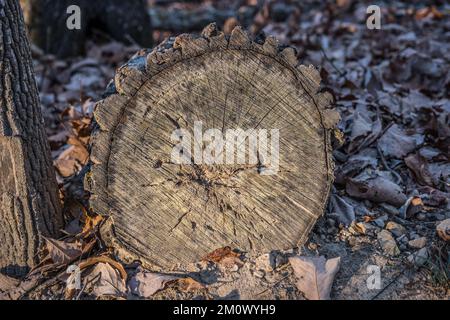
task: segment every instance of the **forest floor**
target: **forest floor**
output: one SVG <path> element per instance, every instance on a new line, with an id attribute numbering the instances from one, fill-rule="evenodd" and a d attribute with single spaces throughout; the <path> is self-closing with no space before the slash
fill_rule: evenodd
<path id="1" fill-rule="evenodd" d="M 103 245 L 97 230 L 102 221 L 90 212 L 87 204 L 89 196 L 83 189 L 82 180 L 88 166 L 89 140 L 94 105 L 101 97 L 116 68 L 125 62 L 140 48 L 116 43 L 99 32 L 87 46 L 86 56 L 73 59 L 59 60 L 34 48 L 33 53 L 38 86 L 67 223 L 66 236 L 58 241 L 48 241 L 47 253 L 51 258 L 28 277 L 10 297 L 53 299 L 123 298 L 134 299 L 304 299 L 305 294 L 297 287 L 297 276 L 288 258 L 295 255 L 310 256 L 340 257 L 340 267 L 335 277 L 331 293 L 331 299 L 450 299 L 450 246 L 436 232 L 436 226 L 450 219 L 450 134 L 449 71 L 450 33 L 449 6 L 416 5 L 414 1 L 381 1 L 382 17 L 381 30 L 369 30 L 366 26 L 366 2 L 349 0 L 324 2 L 303 1 L 299 4 L 292 4 L 288 1 L 270 1 L 251 14 L 253 1 L 223 1 L 206 4 L 173 4 L 163 10 L 181 10 L 186 15 L 204 9 L 229 9 L 221 18 L 226 23 L 222 28 L 227 32 L 237 23 L 241 23 L 253 33 L 263 31 L 296 48 L 301 62 L 319 67 L 323 80 L 323 88 L 333 94 L 341 119 L 334 145 L 335 181 L 326 213 L 318 221 L 305 246 L 255 257 L 250 254 L 222 249 L 203 261 L 186 266 L 178 266 L 157 274 L 142 269 L 139 264 L 125 265 L 119 264 Z M 66 267 L 75 257 L 82 265 L 82 290 L 66 289 Z M 368 280 L 376 267 L 380 267 L 381 285 L 375 288 L 369 287 Z M 178 30 L 156 30 L 153 35 L 158 41 Z M 190 31 L 197 31 L 198 19 L 190 17 L 195 24 Z"/>

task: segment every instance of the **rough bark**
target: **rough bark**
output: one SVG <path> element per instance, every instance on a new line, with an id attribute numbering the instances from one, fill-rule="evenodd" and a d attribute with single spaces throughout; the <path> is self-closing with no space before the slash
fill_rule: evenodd
<path id="1" fill-rule="evenodd" d="M 298 65 L 294 49 L 277 45 L 276 39 L 269 37 L 252 41 L 240 27 L 236 27 L 228 38 L 212 24 L 205 28 L 200 38 L 185 34 L 166 41 L 150 52 L 143 51 L 118 70 L 114 81 L 115 92 L 96 105 L 95 116 L 99 126 L 93 138 L 91 155 L 92 169 L 85 182 L 86 188 L 92 192 L 91 205 L 94 212 L 111 217 L 102 232 L 103 238 L 125 261 L 139 259 L 150 267 L 169 267 L 176 263 L 194 262 L 215 249 L 228 245 L 246 251 L 252 250 L 258 252 L 290 248 L 304 243 L 317 218 L 323 213 L 333 175 L 330 141 L 330 130 L 338 119 L 337 113 L 330 109 L 331 97 L 326 93 L 319 93 L 320 76 L 314 67 Z M 170 137 L 175 128 L 185 128 L 192 133 L 194 121 L 202 121 L 204 130 L 218 127 L 223 133 L 229 129 L 280 129 L 280 169 L 276 175 L 261 175 L 261 161 L 257 165 L 175 164 L 170 157 L 174 143 Z"/>
<path id="2" fill-rule="evenodd" d="M 152 40 L 150 21 L 147 11 L 147 5 L 145 0 L 126 1 L 122 0 L 103 0 L 99 1 L 85 0 L 21 0 L 31 40 L 36 45 L 47 52 L 62 57 L 79 55 L 83 53 L 86 41 L 93 29 L 97 29 L 117 40 L 126 43 L 137 43 L 143 46 L 151 46 Z M 81 30 L 69 30 L 66 26 L 66 21 L 69 16 L 66 9 L 71 5 L 78 5 L 81 10 Z"/>
<path id="3" fill-rule="evenodd" d="M 1 103 L 0 116 L 0 272 L 12 275 L 22 275 L 35 264 L 38 258 L 37 253 L 42 241 L 42 236 L 56 236 L 62 226 L 62 220 L 55 176 L 50 155 L 50 151 L 44 128 L 33 70 L 29 44 L 25 31 L 23 18 L 18 0 L 0 0 L 0 99 Z"/>

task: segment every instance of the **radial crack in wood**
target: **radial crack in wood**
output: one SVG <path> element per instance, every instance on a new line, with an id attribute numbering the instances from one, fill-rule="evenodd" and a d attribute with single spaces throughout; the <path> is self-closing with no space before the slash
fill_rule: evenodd
<path id="1" fill-rule="evenodd" d="M 139 259 L 149 266 L 169 267 L 175 264 L 196 261 L 215 249 L 226 246 L 259 252 L 290 248 L 304 243 L 317 218 L 323 213 L 333 176 L 330 140 L 330 130 L 337 118 L 328 93 L 319 93 L 320 76 L 313 67 L 298 66 L 294 50 L 278 46 L 276 39 L 269 37 L 262 43 L 253 42 L 239 26 L 228 38 L 212 24 L 205 28 L 201 36 L 184 35 L 169 39 L 148 54 L 144 51 L 139 59 L 134 58 L 135 72 L 126 67 L 118 69 L 116 81 L 120 83 L 119 91 L 97 104 L 95 114 L 99 127 L 92 141 L 92 171 L 86 180 L 86 188 L 92 192 L 91 205 L 94 211 L 112 218 L 102 232 L 104 239 L 125 260 Z M 181 163 L 173 157 L 179 135 L 183 137 L 185 152 L 177 154 L 187 163 Z M 236 141 L 227 137 L 230 132 L 239 134 Z M 242 149 L 245 155 L 245 161 L 238 161 Z M 275 152 L 279 157 L 278 167 L 271 167 L 276 161 Z M 252 145 L 251 140 L 256 136 L 257 143 Z M 278 140 L 279 149 L 273 148 Z M 216 152 L 209 151 L 218 145 Z"/>

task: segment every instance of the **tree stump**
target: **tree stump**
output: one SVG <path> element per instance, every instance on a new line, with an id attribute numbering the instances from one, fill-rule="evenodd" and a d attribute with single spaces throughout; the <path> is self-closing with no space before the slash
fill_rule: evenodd
<path id="1" fill-rule="evenodd" d="M 111 217 L 110 228 L 104 228 L 103 237 L 125 261 L 137 259 L 150 266 L 168 267 L 174 264 L 196 261 L 217 248 L 229 246 L 245 251 L 265 252 L 275 249 L 287 249 L 304 243 L 317 218 L 323 213 L 333 176 L 330 140 L 330 130 L 340 117 L 331 108 L 331 95 L 319 92 L 320 75 L 313 67 L 298 65 L 294 48 L 278 46 L 276 39 L 261 37 L 253 41 L 240 27 L 236 27 L 228 38 L 211 23 L 198 37 L 185 34 L 167 40 L 150 52 L 143 51 L 118 70 L 114 82 L 116 92 L 96 104 L 95 117 L 99 127 L 93 137 L 91 154 L 92 168 L 84 183 L 92 194 L 91 205 L 94 212 Z M 234 149 L 214 149 L 230 129 L 242 131 L 246 163 L 238 162 L 239 145 Z M 265 138 L 274 145 L 277 128 L 279 139 L 279 166 L 268 175 L 270 148 L 263 135 L 269 132 Z M 186 134 L 177 142 L 179 132 L 189 133 L 193 140 L 179 154 L 187 162 L 173 161 L 174 146 L 180 141 L 189 142 Z M 250 148 L 250 132 L 264 133 L 258 137 L 258 149 Z M 219 158 L 220 153 L 227 151 L 227 160 L 207 162 L 207 155 Z M 204 135 L 194 136 L 200 122 Z M 203 162 L 194 159 L 202 152 L 205 157 Z"/>
<path id="2" fill-rule="evenodd" d="M 49 147 L 43 123 L 29 45 L 26 35 L 23 17 L 18 0 L 0 0 L 0 171 L 0 272 L 15 276 L 24 275 L 28 269 L 36 264 L 40 247 L 44 241 L 43 236 L 57 236 L 63 226 L 63 220 L 61 212 L 54 169 L 52 164 Z"/>
<path id="3" fill-rule="evenodd" d="M 148 14 L 147 1 L 143 0 L 126 1 L 122 0 L 103 0 L 99 1 L 83 0 L 21 0 L 24 11 L 25 19 L 32 42 L 46 52 L 57 55 L 59 57 L 75 56 L 83 53 L 86 41 L 95 28 L 105 33 L 116 40 L 126 43 L 137 43 L 143 46 L 152 46 L 152 37 L 150 19 Z M 66 22 L 73 12 L 67 8 L 74 5 L 78 6 L 80 10 L 80 29 L 68 29 Z"/>

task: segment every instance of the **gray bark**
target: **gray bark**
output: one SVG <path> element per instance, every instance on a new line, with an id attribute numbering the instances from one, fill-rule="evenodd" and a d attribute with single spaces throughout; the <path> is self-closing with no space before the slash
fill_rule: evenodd
<path id="1" fill-rule="evenodd" d="M 36 45 L 46 52 L 62 57 L 73 56 L 83 54 L 87 38 L 93 29 L 98 29 L 118 41 L 126 43 L 137 43 L 142 46 L 151 46 L 152 39 L 150 19 L 147 12 L 147 5 L 145 0 L 126 1 L 122 0 L 56 0 L 21 0 L 31 40 Z M 71 5 L 78 5 L 81 10 L 81 30 L 69 30 L 66 26 L 66 22 L 69 15 L 66 9 Z"/>
<path id="2" fill-rule="evenodd" d="M 24 26 L 24 22 L 18 0 L 0 0 L 0 143 L 0 272 L 16 276 L 22 275 L 37 262 L 39 249 L 43 240 L 41 236 L 56 236 L 63 224 L 57 190 L 57 186 L 43 123 L 33 69 L 29 45 Z"/>

